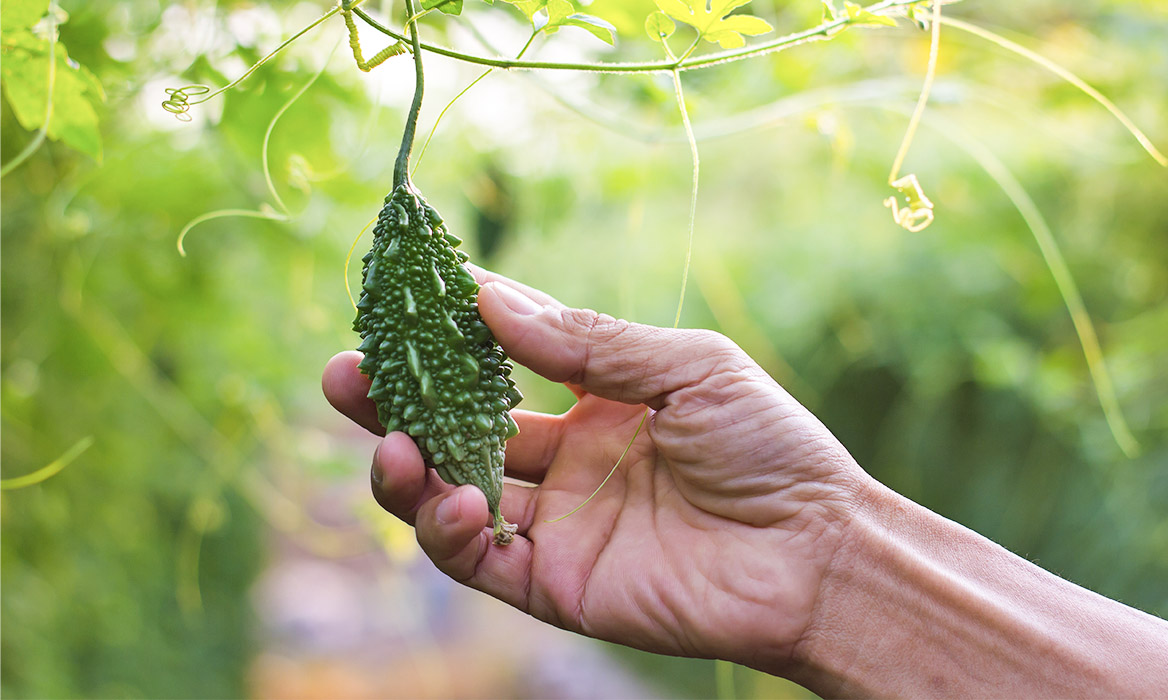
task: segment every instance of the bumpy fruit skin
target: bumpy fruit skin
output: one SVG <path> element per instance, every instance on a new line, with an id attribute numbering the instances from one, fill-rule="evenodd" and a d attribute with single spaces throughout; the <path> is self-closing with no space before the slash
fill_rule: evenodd
<path id="1" fill-rule="evenodd" d="M 522 398 L 510 376 L 512 367 L 479 314 L 476 300 L 479 286 L 463 264 L 468 257 L 456 248 L 462 241 L 448 232 L 439 213 L 409 184 L 399 186 L 387 197 L 374 230 L 374 244 L 363 260 L 363 290 L 353 328 L 363 337 L 358 349 L 365 354 L 359 368 L 373 380 L 368 396 L 375 402 L 380 420 L 388 432 L 404 431 L 414 439 L 428 467 L 434 467 L 443 480 L 453 485 L 472 484 L 484 491 L 494 520 L 495 543 L 509 544 L 516 527 L 504 521 L 498 506 L 502 497 L 505 441 L 519 432 L 509 412 Z"/>

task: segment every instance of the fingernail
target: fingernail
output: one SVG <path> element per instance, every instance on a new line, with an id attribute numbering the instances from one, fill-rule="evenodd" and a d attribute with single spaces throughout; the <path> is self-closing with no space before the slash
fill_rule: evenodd
<path id="1" fill-rule="evenodd" d="M 509 309 L 515 313 L 521 315 L 533 315 L 542 310 L 542 306 L 520 292 L 502 283 L 489 283 L 490 288 L 495 292 Z"/>
<path id="2" fill-rule="evenodd" d="M 384 472 L 379 461 L 379 454 L 381 447 L 381 443 L 379 443 L 375 449 L 371 471 L 371 480 L 376 487 L 382 487 L 384 480 Z"/>
<path id="3" fill-rule="evenodd" d="M 459 503 L 461 496 L 461 492 L 455 492 L 449 496 L 438 505 L 435 514 L 439 524 L 446 525 L 453 523 L 458 519 Z"/>

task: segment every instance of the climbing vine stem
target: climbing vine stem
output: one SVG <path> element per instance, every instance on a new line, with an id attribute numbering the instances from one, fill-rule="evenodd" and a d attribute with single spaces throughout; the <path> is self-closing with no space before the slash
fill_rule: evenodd
<path id="1" fill-rule="evenodd" d="M 613 62 L 552 62 L 497 58 L 474 55 L 431 44 L 421 43 L 420 49 L 469 63 L 505 69 L 542 70 L 561 70 L 616 73 L 667 73 L 676 70 L 682 71 L 698 69 L 773 53 L 812 41 L 828 39 L 843 29 L 859 23 L 845 15 L 808 29 L 747 47 L 692 57 L 692 49 L 675 58 L 662 61 L 617 63 Z M 921 0 L 884 0 L 864 8 L 868 13 L 882 15 L 901 14 L 903 9 Z M 387 27 L 354 4 L 352 11 L 372 28 L 396 40 L 407 40 L 406 36 Z"/>

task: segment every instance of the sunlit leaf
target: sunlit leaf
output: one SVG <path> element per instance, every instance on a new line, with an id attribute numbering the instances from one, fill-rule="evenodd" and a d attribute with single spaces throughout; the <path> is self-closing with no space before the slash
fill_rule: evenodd
<path id="1" fill-rule="evenodd" d="M 568 17 L 563 23 L 566 26 L 578 27 L 587 31 L 602 41 L 611 45 L 615 44 L 616 28 L 610 23 L 598 17 L 583 13 L 576 13 Z"/>
<path id="2" fill-rule="evenodd" d="M 656 4 L 662 12 L 674 19 L 694 27 L 702 39 L 720 44 L 723 48 L 735 48 L 743 46 L 745 42 L 743 35 L 755 36 L 772 30 L 772 26 L 763 19 L 747 14 L 730 14 L 736 9 L 748 4 L 751 0 L 711 0 L 707 9 L 707 0 L 656 0 Z"/>
<path id="3" fill-rule="evenodd" d="M 48 12 L 49 0 L 4 0 L 2 13 L 0 13 L 0 31 L 7 32 L 31 28 Z"/>
<path id="4" fill-rule="evenodd" d="M 875 14 L 852 2 L 845 2 L 845 12 L 850 25 L 873 25 L 896 26 L 896 21 L 890 17 Z"/>
<path id="5" fill-rule="evenodd" d="M 422 0 L 422 9 L 427 10 L 436 8 L 441 12 L 445 14 L 457 16 L 462 12 L 463 6 L 463 0 Z"/>
<path id="6" fill-rule="evenodd" d="M 646 18 L 645 25 L 645 31 L 652 40 L 660 42 L 669 37 L 676 31 L 676 23 L 667 15 L 660 11 L 655 11 Z"/>
<path id="7" fill-rule="evenodd" d="M 907 8 L 906 14 L 908 18 L 924 31 L 929 31 L 930 15 L 930 2 L 919 2 L 911 5 Z"/>
<path id="8" fill-rule="evenodd" d="M 96 105 L 106 99 L 100 82 L 92 73 L 69 58 L 63 46 L 58 43 L 56 51 L 56 72 L 53 93 L 53 113 L 48 130 L 48 138 L 62 142 L 100 161 L 102 146 Z M 41 128 L 46 114 L 49 41 L 36 36 L 27 30 L 5 35 L 5 57 L 0 66 L 4 95 L 21 125 L 31 131 Z"/>
<path id="9" fill-rule="evenodd" d="M 569 0 L 549 0 L 546 5 L 547 18 L 549 26 L 560 26 L 570 16 L 574 13 L 575 9 Z"/>
<path id="10" fill-rule="evenodd" d="M 531 18 L 533 26 L 537 31 L 542 31 L 549 34 L 556 32 L 559 28 L 569 26 L 577 27 L 587 31 L 601 40 L 611 45 L 615 43 L 616 28 L 607 21 L 595 16 L 576 12 L 570 0 L 549 0 L 544 8 L 537 10 Z"/>
<path id="11" fill-rule="evenodd" d="M 504 0 L 521 11 L 534 25 L 535 23 L 535 15 L 547 6 L 549 0 Z"/>
<path id="12" fill-rule="evenodd" d="M 823 0 L 822 4 L 823 6 L 822 21 L 824 23 L 835 20 L 837 17 L 837 12 L 829 0 Z"/>

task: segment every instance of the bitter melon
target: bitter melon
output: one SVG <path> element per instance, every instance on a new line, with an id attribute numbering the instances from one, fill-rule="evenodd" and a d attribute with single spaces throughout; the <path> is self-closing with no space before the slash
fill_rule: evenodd
<path id="1" fill-rule="evenodd" d="M 380 421 L 388 431 L 404 431 L 414 439 L 428 467 L 433 467 L 445 482 L 456 485 L 474 484 L 486 495 L 494 523 L 495 543 L 508 544 L 516 527 L 506 522 L 500 512 L 505 441 L 519 432 L 509 412 L 522 398 L 510 376 L 512 367 L 479 314 L 476 299 L 479 286 L 464 264 L 467 254 L 455 249 L 461 241 L 447 230 L 440 215 L 407 180 L 387 197 L 376 224 L 372 249 L 364 258 L 362 293 L 354 326 L 363 339 L 358 349 L 365 354 L 359 368 L 373 380 L 368 396 L 375 401 Z"/>

